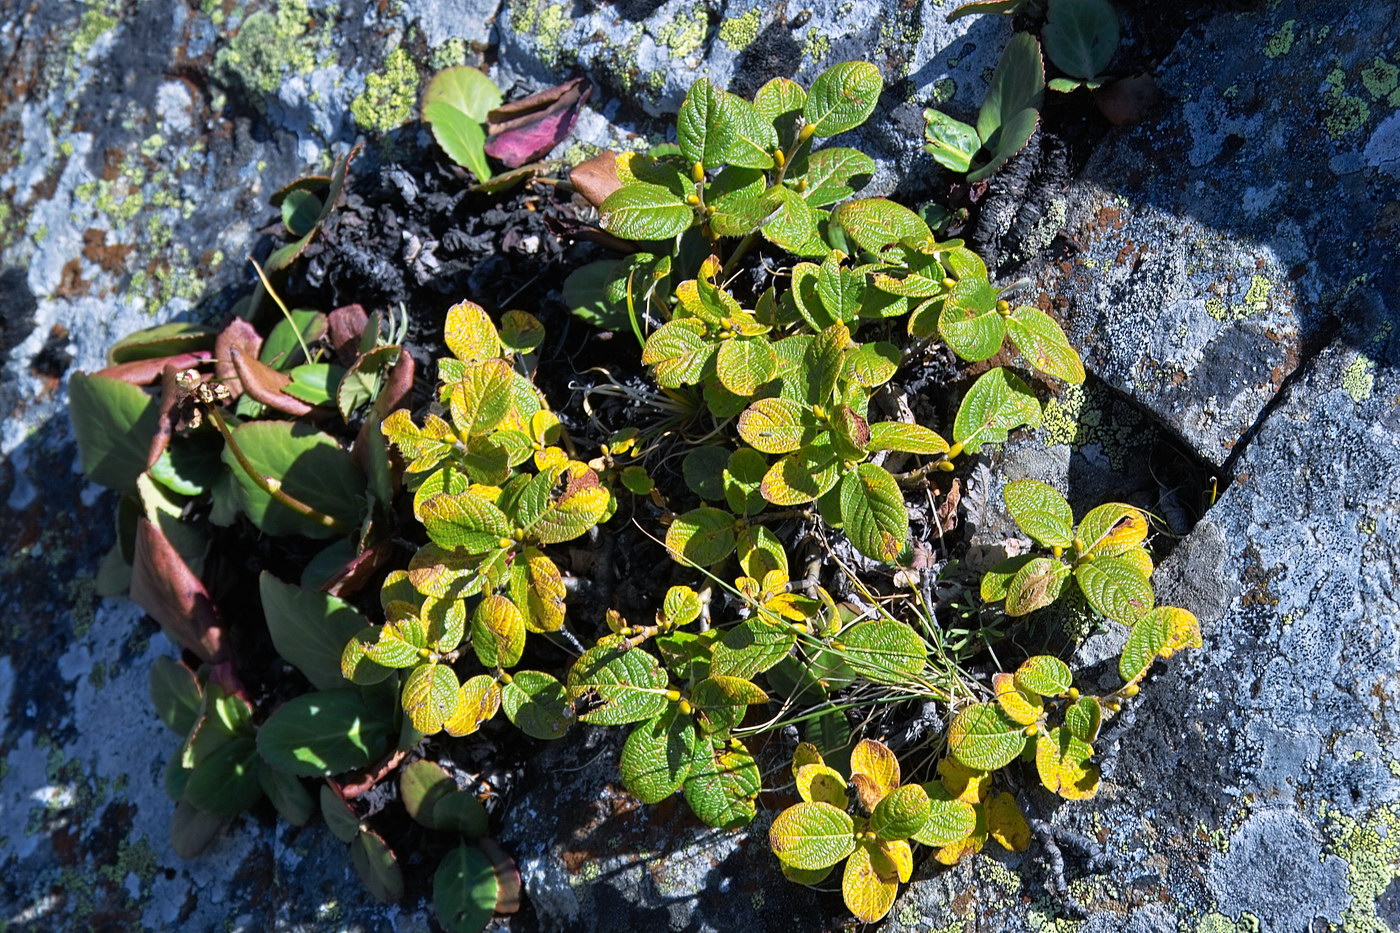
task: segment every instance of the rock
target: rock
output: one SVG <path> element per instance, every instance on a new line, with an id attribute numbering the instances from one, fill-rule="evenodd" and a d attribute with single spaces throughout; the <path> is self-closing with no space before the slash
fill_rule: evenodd
<path id="1" fill-rule="evenodd" d="M 1222 466 L 1285 381 L 1362 305 L 1376 303 L 1380 314 L 1399 315 L 1400 275 L 1389 258 L 1400 218 L 1400 178 L 1397 174 L 1397 8 L 1391 4 L 1354 5 L 1343 12 L 1313 0 L 1283 0 L 1257 12 L 1221 13 L 1180 44 L 1154 77 L 1166 101 L 1153 117 L 1114 135 L 1098 150 L 1064 201 L 1063 256 L 1038 268 L 1042 307 L 1063 315 L 1096 374 L 1154 413 L 1208 462 Z"/>

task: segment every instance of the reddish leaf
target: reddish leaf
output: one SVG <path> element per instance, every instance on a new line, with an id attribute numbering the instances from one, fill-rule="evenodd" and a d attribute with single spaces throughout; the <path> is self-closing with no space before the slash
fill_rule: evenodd
<path id="1" fill-rule="evenodd" d="M 576 122 L 580 108 L 591 95 L 591 85 L 585 78 L 575 78 L 565 83 L 495 109 L 488 114 L 488 139 L 485 152 L 511 168 L 517 168 L 544 155 L 567 137 Z"/>
<path id="2" fill-rule="evenodd" d="M 1162 95 L 1151 75 L 1141 74 L 1120 79 L 1096 89 L 1093 94 L 1096 105 L 1107 120 L 1117 126 L 1130 125 L 1141 121 L 1157 107 L 1161 100 Z"/>
<path id="3" fill-rule="evenodd" d="M 360 304 L 352 304 L 330 312 L 327 319 L 330 344 L 342 365 L 349 367 L 358 355 L 358 343 L 368 323 L 368 317 Z"/>
<path id="4" fill-rule="evenodd" d="M 130 593 L 130 598 L 154 618 L 173 641 L 206 661 L 222 661 L 225 650 L 220 614 L 204 586 L 156 524 L 140 517 L 137 521 Z"/>
<path id="5" fill-rule="evenodd" d="M 134 385 L 149 385 L 159 378 L 166 365 L 172 365 L 178 370 L 193 368 L 211 359 L 213 354 L 205 350 L 151 359 L 138 360 L 107 367 L 94 373 L 93 375 L 119 379 Z"/>
<path id="6" fill-rule="evenodd" d="M 491 837 L 484 837 L 476 840 L 476 845 L 492 863 L 498 885 L 498 895 L 495 912 L 499 914 L 511 914 L 519 911 L 521 904 L 521 878 L 515 860 Z"/>
<path id="7" fill-rule="evenodd" d="M 334 572 L 321 588 L 322 592 L 344 599 L 356 594 L 386 561 L 392 553 L 393 547 L 392 542 L 380 542 L 366 548 L 344 565 Z"/>
<path id="8" fill-rule="evenodd" d="M 181 370 L 171 363 L 167 363 L 162 373 L 162 385 L 156 429 L 152 436 L 147 457 L 147 469 L 152 468 L 166 450 L 173 435 L 176 421 L 179 417 L 175 412 L 176 406 L 184 394 L 179 389 L 176 383 L 176 375 Z"/>
<path id="9" fill-rule="evenodd" d="M 234 318 L 217 337 L 215 352 L 215 376 L 229 389 L 232 399 L 236 399 L 245 391 L 237 376 L 232 359 L 233 351 L 237 350 L 250 359 L 256 360 L 261 350 L 263 339 L 248 321 L 241 318 Z"/>
<path id="10" fill-rule="evenodd" d="M 301 417 L 310 413 L 315 407 L 280 390 L 292 381 L 290 377 L 262 363 L 257 359 L 242 352 L 236 347 L 230 347 L 230 354 L 235 372 L 244 390 L 255 400 L 274 409 L 296 417 Z"/>
<path id="11" fill-rule="evenodd" d="M 596 207 L 600 207 L 604 200 L 621 186 L 616 170 L 616 152 L 607 150 L 574 167 L 569 174 L 570 181 L 579 194 Z"/>

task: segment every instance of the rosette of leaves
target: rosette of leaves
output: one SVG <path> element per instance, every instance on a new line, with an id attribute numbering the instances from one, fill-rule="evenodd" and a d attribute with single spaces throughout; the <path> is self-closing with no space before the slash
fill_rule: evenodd
<path id="1" fill-rule="evenodd" d="M 531 366 L 524 358 L 543 336 L 536 319 L 518 312 L 508 313 L 500 332 L 480 307 L 464 301 L 448 311 L 445 339 L 454 356 L 439 361 L 440 397 L 447 405 L 447 419 L 429 412 L 420 427 L 404 409 L 384 420 L 383 432 L 403 456 L 416 514 L 430 539 L 403 570 L 387 577 L 381 596 L 387 617 L 384 625 L 368 627 L 344 644 L 343 675 L 358 683 L 376 682 L 395 669 L 405 671 L 400 700 L 415 729 L 423 733 L 469 734 L 504 706 L 509 718 L 526 732 L 546 739 L 560 736 L 572 720 L 558 679 L 539 671 L 506 672 L 522 660 L 527 632 L 556 632 L 564 621 L 564 585 L 560 569 L 542 549 L 583 535 L 610 515 L 615 502 L 593 469 L 554 446 L 562 428 L 525 375 Z M 466 644 L 487 672 L 462 681 L 454 667 Z"/>
<path id="2" fill-rule="evenodd" d="M 927 150 L 939 164 L 952 171 L 966 174 L 968 183 L 980 181 L 992 175 L 1024 147 L 1037 128 L 1045 87 L 1044 70 L 1039 41 L 1030 33 L 1020 33 L 1013 37 L 1004 50 L 980 108 L 975 126 L 964 123 L 936 109 L 925 110 Z"/>
<path id="3" fill-rule="evenodd" d="M 970 792 L 976 802 L 967 800 L 969 780 L 956 794 L 941 782 L 902 785 L 899 761 L 885 745 L 869 739 L 860 741 L 850 753 L 850 781 L 825 762 L 815 746 L 803 742 L 793 757 L 793 775 L 801 801 L 776 816 L 768 838 L 787 878 L 810 886 L 823 882 L 844 859 L 841 891 L 847 907 L 861 921 L 876 922 L 892 908 L 900 883 L 909 881 L 913 867 L 912 842 L 938 847 L 940 860 L 977 850 L 990 832 L 1014 850 L 1026 848 L 1030 831 L 1009 793 L 985 801 L 985 782 Z"/>
<path id="4" fill-rule="evenodd" d="M 870 116 L 884 87 L 877 68 L 867 62 L 845 62 L 825 70 L 807 90 L 787 78 L 774 78 L 758 90 L 751 102 L 700 79 L 691 88 L 677 116 L 677 144 L 657 148 L 646 154 L 607 155 L 583 189 L 599 208 L 602 229 L 622 239 L 655 243 L 674 241 L 683 248 L 672 257 L 650 255 L 630 261 L 605 260 L 576 272 L 566 289 L 571 304 L 584 316 L 614 327 L 652 307 L 665 318 L 674 298 L 664 280 L 673 273 L 676 281 L 692 277 L 709 248 L 696 254 L 695 245 L 744 236 L 730 260 L 731 266 L 760 237 L 798 256 L 824 257 L 830 248 L 821 237 L 829 206 L 854 194 L 874 176 L 875 163 L 858 150 L 838 146 L 812 150 L 814 142 L 857 128 Z"/>

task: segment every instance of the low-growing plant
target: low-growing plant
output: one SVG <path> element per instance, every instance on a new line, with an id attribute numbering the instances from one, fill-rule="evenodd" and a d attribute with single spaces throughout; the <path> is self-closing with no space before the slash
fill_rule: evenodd
<path id="1" fill-rule="evenodd" d="M 355 309 L 289 310 L 279 296 L 288 266 L 335 205 L 346 169 L 285 188 L 280 201 L 291 243 L 263 265 L 249 312 L 220 330 L 173 324 L 119 342 L 107 372 L 72 378 L 73 416 L 88 476 L 122 492 L 121 539 L 103 572 L 110 592 L 125 583 L 192 662 L 158 661 L 151 688 L 161 719 L 186 738 L 166 774 L 177 808 L 176 850 L 191 853 L 263 796 L 298 826 L 318 809 L 301 779 L 319 779 L 319 811 L 371 892 L 389 902 L 404 892 L 398 859 L 357 801 L 393 774 L 409 818 L 452 841 L 432 883 L 439 921 L 455 933 L 476 930 L 520 899 L 514 863 L 489 838 L 487 810 L 425 751 L 508 723 L 536 740 L 558 740 L 577 724 L 628 727 L 618 755 L 622 784 L 645 804 L 680 795 L 703 823 L 736 830 L 759 817 L 764 759 L 789 731 L 800 735 L 790 770 L 799 802 L 776 815 L 768 837 L 787 877 L 817 886 L 843 861 L 842 895 L 860 920 L 881 919 L 913 872 L 915 844 L 951 865 L 994 839 L 1013 851 L 1030 845 L 1030 829 L 1000 770 L 1031 757 L 1042 785 L 1068 800 L 1093 796 L 1100 782 L 1092 743 L 1158 659 L 1201 642 L 1193 615 L 1154 603 L 1146 516 L 1130 504 L 1103 504 L 1075 522 L 1068 502 L 1045 483 L 1008 482 L 1005 505 L 1021 529 L 1047 552 L 1016 556 L 974 582 L 945 562 L 975 605 L 927 598 L 933 544 L 914 539 L 910 502 L 953 501 L 956 464 L 1042 418 L 1035 382 L 1085 380 L 1081 360 L 1050 314 L 1006 300 L 982 260 L 959 240 L 940 241 L 920 214 L 885 198 L 857 198 L 875 163 L 857 149 L 815 143 L 859 127 L 874 111 L 884 84 L 873 65 L 851 61 L 824 71 L 809 88 L 776 78 L 747 100 L 698 80 L 678 114 L 676 145 L 596 159 L 571 184 L 598 208 L 603 239 L 633 252 L 576 271 L 564 290 L 580 317 L 635 334 L 639 350 L 608 388 L 656 403 L 628 407 L 630 423 L 609 426 L 572 398 L 554 408 L 538 382 L 545 325 L 523 310 L 493 315 L 465 299 L 446 311 L 434 390 L 417 398 L 402 326 Z M 322 542 L 294 583 L 262 571 L 257 595 L 273 649 L 311 688 L 253 702 L 205 577 L 210 528 L 245 522 L 261 536 Z M 1080 695 L 1060 657 L 1035 653 L 1005 672 L 982 649 L 1058 598 L 1072 576 L 1091 610 L 1131 629 L 1118 666 L 1125 685 L 1104 696 Z M 652 537 L 685 582 L 653 588 L 641 622 L 610 606 L 602 619 L 568 612 L 576 542 L 619 533 L 629 520 Z M 430 89 L 427 116 L 443 149 L 485 179 L 482 121 L 497 100 L 478 78 L 454 72 Z M 1037 42 L 1024 35 L 1000 65 L 989 94 L 986 172 L 1036 113 L 1043 79 Z M 954 405 L 955 379 L 923 390 L 945 433 L 914 421 L 903 381 L 942 346 L 975 364 L 1008 352 L 1007 338 L 1031 376 L 997 365 L 980 372 Z M 925 704 L 939 711 L 918 764 L 876 739 L 881 724 Z M 930 521 L 951 532 L 957 510 L 947 504 Z"/>

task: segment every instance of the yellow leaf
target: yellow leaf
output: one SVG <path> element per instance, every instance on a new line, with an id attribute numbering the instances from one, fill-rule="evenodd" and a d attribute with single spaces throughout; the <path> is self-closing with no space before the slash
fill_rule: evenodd
<path id="1" fill-rule="evenodd" d="M 1006 714 L 1013 720 L 1022 725 L 1030 725 L 1039 721 L 1044 712 L 1043 704 L 1038 696 L 1028 694 L 1020 689 L 1016 684 L 1014 675 L 1009 673 L 999 673 L 993 676 L 993 684 L 996 700 Z"/>
<path id="2" fill-rule="evenodd" d="M 898 890 L 897 870 L 887 856 L 865 845 L 859 845 L 850 856 L 843 871 L 842 890 L 843 898 L 848 909 L 860 920 L 871 923 L 882 919 L 892 907 Z"/>
<path id="3" fill-rule="evenodd" d="M 912 850 L 907 840 L 888 840 L 880 843 L 880 849 L 894 867 L 899 881 L 908 882 L 912 876 L 913 864 Z"/>
<path id="4" fill-rule="evenodd" d="M 476 731 L 483 722 L 492 718 L 499 709 L 501 693 L 499 684 L 489 675 L 479 675 L 470 679 L 459 688 L 456 706 L 452 714 L 443 724 L 444 731 L 453 736 L 460 737 Z"/>
<path id="5" fill-rule="evenodd" d="M 470 301 L 463 301 L 448 309 L 444 326 L 444 337 L 449 350 L 462 362 L 478 362 L 498 357 L 500 350 L 499 338 L 495 327 L 490 318 L 481 307 Z"/>
<path id="6" fill-rule="evenodd" d="M 1099 786 L 1100 769 L 1088 761 L 1093 753 L 1092 746 L 1073 736 L 1065 727 L 1057 727 L 1036 740 L 1035 757 L 1038 776 L 1047 789 L 1066 799 L 1080 800 L 1093 798 Z"/>
<path id="7" fill-rule="evenodd" d="M 941 780 L 945 787 L 955 798 L 971 804 L 977 804 L 985 799 L 990 788 L 991 776 L 989 772 L 972 769 L 950 757 L 939 762 L 937 769 Z"/>
<path id="8" fill-rule="evenodd" d="M 976 816 L 975 828 L 967 837 L 963 839 L 938 849 L 935 854 L 935 859 L 942 864 L 949 865 L 955 865 L 966 856 L 980 851 L 985 844 L 988 835 L 985 808 L 980 806 L 975 808 Z"/>
<path id="9" fill-rule="evenodd" d="M 1005 848 L 1014 852 L 1024 851 L 1030 844 L 1031 831 L 1014 797 L 1009 792 L 1002 792 L 989 799 L 985 805 L 987 833 Z"/>
<path id="10" fill-rule="evenodd" d="M 548 447 L 535 453 L 534 457 L 535 465 L 540 472 L 548 472 L 554 469 L 562 468 L 568 461 L 567 455 L 560 447 Z"/>
<path id="11" fill-rule="evenodd" d="M 1193 614 L 1187 610 L 1174 607 L 1160 607 L 1159 611 L 1166 613 L 1169 617 L 1170 632 L 1167 642 L 1158 653 L 1164 658 L 1169 657 L 1179 650 L 1186 648 L 1200 649 L 1203 645 L 1199 622 Z"/>
<path id="12" fill-rule="evenodd" d="M 824 760 L 817 746 L 809 742 L 801 742 L 794 751 L 793 757 L 792 770 L 795 778 L 798 771 L 805 765 L 818 764 L 823 764 Z"/>
<path id="13" fill-rule="evenodd" d="M 797 790 L 802 800 L 808 802 L 825 802 L 842 809 L 847 806 L 846 782 L 837 771 L 824 764 L 816 763 L 805 765 L 799 768 L 795 776 Z"/>
<path id="14" fill-rule="evenodd" d="M 852 782 L 856 784 L 862 805 L 870 810 L 892 790 L 900 785 L 900 770 L 898 761 L 894 754 L 880 742 L 866 739 L 858 743 L 852 751 L 850 758 Z M 858 781 L 859 776 L 865 776 L 867 781 Z"/>
<path id="15" fill-rule="evenodd" d="M 1146 579 L 1151 577 L 1154 567 L 1151 556 L 1145 548 L 1134 546 L 1118 555 L 1119 559 L 1128 563 Z"/>

